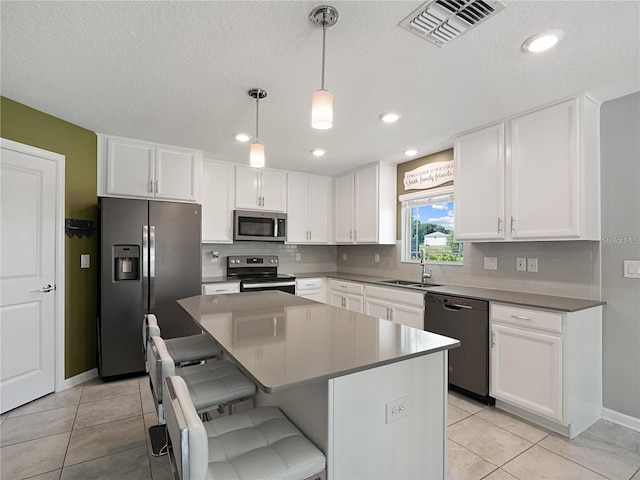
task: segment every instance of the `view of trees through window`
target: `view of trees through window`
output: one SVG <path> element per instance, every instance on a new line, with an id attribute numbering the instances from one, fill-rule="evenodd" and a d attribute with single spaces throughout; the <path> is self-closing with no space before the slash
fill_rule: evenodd
<path id="1" fill-rule="evenodd" d="M 423 251 L 427 260 L 434 261 L 457 262 L 463 262 L 463 244 L 454 240 L 454 201 L 409 207 L 410 211 L 411 226 L 410 255 L 410 260 L 420 260 Z"/>

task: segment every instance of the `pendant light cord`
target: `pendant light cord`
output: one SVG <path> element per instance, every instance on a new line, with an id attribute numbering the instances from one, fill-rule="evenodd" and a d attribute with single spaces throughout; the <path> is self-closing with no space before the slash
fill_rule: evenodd
<path id="1" fill-rule="evenodd" d="M 258 141 L 259 137 L 258 121 L 259 115 L 259 109 L 258 111 L 259 105 L 259 98 L 260 92 L 258 92 L 258 94 L 256 96 L 256 141 Z"/>
<path id="2" fill-rule="evenodd" d="M 325 68 L 325 54 L 326 32 L 327 27 L 326 14 L 326 9 L 323 15 L 323 37 L 322 60 L 322 70 L 321 85 L 321 89 L 324 90 Z"/>

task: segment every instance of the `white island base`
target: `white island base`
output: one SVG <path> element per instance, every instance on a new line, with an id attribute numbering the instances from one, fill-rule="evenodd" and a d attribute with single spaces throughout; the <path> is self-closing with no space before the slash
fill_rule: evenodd
<path id="1" fill-rule="evenodd" d="M 443 479 L 446 473 L 446 425 L 447 391 L 445 373 L 447 369 L 447 351 L 445 350 L 318 382 L 271 394 L 260 392 L 259 405 L 277 405 L 299 428 L 307 437 L 327 454 L 327 479 Z M 406 415 L 388 419 L 388 410 L 403 403 Z"/>

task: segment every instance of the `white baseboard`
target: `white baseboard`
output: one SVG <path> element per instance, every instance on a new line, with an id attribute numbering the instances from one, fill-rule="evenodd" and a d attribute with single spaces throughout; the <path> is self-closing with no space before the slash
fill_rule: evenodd
<path id="1" fill-rule="evenodd" d="M 96 367 L 94 369 L 87 371 L 73 377 L 64 380 L 62 390 L 65 390 L 81 384 L 85 382 L 94 378 L 98 377 L 98 371 Z"/>
<path id="2" fill-rule="evenodd" d="M 603 408 L 602 411 L 602 418 L 613 423 L 617 424 L 636 431 L 640 432 L 640 418 L 633 417 L 628 415 L 617 412 L 609 409 Z"/>

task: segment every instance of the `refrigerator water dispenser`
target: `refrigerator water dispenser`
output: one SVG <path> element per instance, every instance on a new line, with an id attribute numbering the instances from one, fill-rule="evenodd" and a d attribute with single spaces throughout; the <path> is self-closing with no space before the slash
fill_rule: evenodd
<path id="1" fill-rule="evenodd" d="M 140 249 L 138 245 L 113 245 L 114 281 L 135 280 L 141 279 L 139 273 Z"/>

